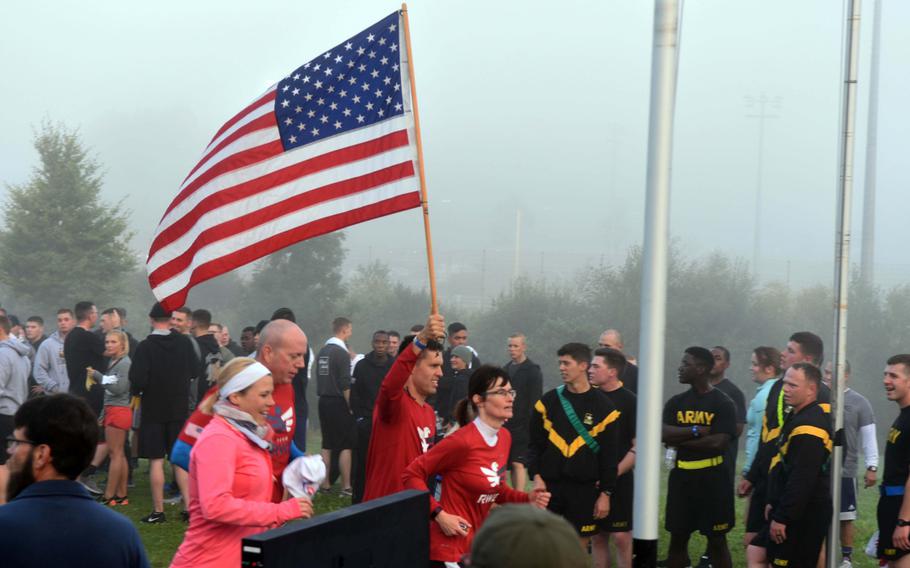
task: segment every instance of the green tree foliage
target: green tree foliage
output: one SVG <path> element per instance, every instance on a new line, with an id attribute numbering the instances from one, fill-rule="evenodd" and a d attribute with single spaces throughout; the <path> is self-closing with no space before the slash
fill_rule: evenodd
<path id="1" fill-rule="evenodd" d="M 39 155 L 40 161 L 28 183 L 8 186 L 9 196 L 3 210 L 5 224 L 0 234 L 0 279 L 13 296 L 12 300 L 18 305 L 46 313 L 61 305 L 72 306 L 77 300 L 119 297 L 123 292 L 125 277 L 134 269 L 136 262 L 129 245 L 132 234 L 128 222 L 129 213 L 120 203 L 106 204 L 99 198 L 103 179 L 98 164 L 83 146 L 76 131 L 71 131 L 62 126 L 45 123 L 36 135 L 34 146 Z"/>
<path id="2" fill-rule="evenodd" d="M 302 242 L 272 254 L 259 263 L 242 296 L 239 313 L 245 325 L 253 325 L 261 319 L 268 319 L 276 308 L 284 306 L 291 308 L 296 315 L 298 324 L 314 338 L 324 337 L 331 332 L 331 321 L 336 315 L 338 303 L 345 295 L 341 269 L 344 262 L 346 252 L 342 245 L 345 234 L 337 232 Z"/>

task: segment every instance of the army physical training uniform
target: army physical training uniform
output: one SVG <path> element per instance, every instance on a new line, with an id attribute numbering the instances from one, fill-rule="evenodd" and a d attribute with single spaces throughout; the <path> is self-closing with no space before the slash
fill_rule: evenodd
<path id="1" fill-rule="evenodd" d="M 879 558 L 889 561 L 893 561 L 905 555 L 910 551 L 896 548 L 891 541 L 904 497 L 905 484 L 910 474 L 910 406 L 902 409 L 890 429 L 885 451 L 884 473 L 880 490 L 881 495 L 878 503 L 877 514 L 879 537 L 877 553 Z"/>

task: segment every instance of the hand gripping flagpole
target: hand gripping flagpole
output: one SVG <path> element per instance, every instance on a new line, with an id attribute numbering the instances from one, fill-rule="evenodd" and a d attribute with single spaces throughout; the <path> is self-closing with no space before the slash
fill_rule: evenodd
<path id="1" fill-rule="evenodd" d="M 407 7 L 406 3 L 402 3 L 401 12 L 403 20 L 410 88 L 415 130 L 421 202 L 423 213 L 431 302 L 431 314 L 438 314 L 438 308 L 435 273 L 429 215 L 422 145 L 416 89 Z"/>

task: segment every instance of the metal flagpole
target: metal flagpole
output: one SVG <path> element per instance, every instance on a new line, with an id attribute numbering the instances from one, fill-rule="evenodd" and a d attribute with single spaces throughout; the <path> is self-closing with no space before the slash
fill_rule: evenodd
<path id="1" fill-rule="evenodd" d="M 834 332 L 833 399 L 835 442 L 831 458 L 831 485 L 833 513 L 827 540 L 827 556 L 826 563 L 829 568 L 835 568 L 840 565 L 840 527 L 839 514 L 841 501 L 843 438 L 843 405 L 847 328 L 850 238 L 853 178 L 853 162 L 859 46 L 860 0 L 847 0 L 847 23 L 845 31 L 844 83 L 842 97 L 842 129 L 839 162 L 839 174 L 835 254 L 835 328 Z"/>
<path id="2" fill-rule="evenodd" d="M 635 474 L 633 565 L 638 568 L 653 568 L 657 561 L 659 504 L 661 469 L 661 441 L 668 254 L 669 207 L 674 105 L 676 86 L 679 13 L 677 0 L 655 0 L 649 129 L 647 182 L 641 308 L 640 362 L 641 376 L 637 406 L 637 454 Z"/>
<path id="3" fill-rule="evenodd" d="M 862 232 L 861 265 L 860 271 L 862 279 L 868 286 L 874 283 L 874 249 L 875 227 L 875 210 L 877 147 L 878 99 L 882 0 L 876 0 L 874 6 L 872 47 L 867 128 L 865 169 Z"/>
<path id="4" fill-rule="evenodd" d="M 431 301 L 431 314 L 438 314 L 438 308 L 435 271 L 433 255 L 424 164 L 416 89 L 407 7 L 406 3 L 402 3 L 401 12 L 403 20 L 407 59 L 411 97 L 414 119 L 416 140 L 415 140 L 417 152 L 421 202 L 423 213 L 429 282 Z"/>

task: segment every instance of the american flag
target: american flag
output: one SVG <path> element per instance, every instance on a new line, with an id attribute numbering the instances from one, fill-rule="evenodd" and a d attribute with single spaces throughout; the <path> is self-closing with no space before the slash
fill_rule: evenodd
<path id="1" fill-rule="evenodd" d="M 150 248 L 147 265 L 151 289 L 167 310 L 182 306 L 191 287 L 295 243 L 354 224 L 420 206 L 417 156 L 402 15 L 397 11 L 362 32 L 318 56 L 292 72 L 222 126 L 184 182 L 159 223 Z"/>

